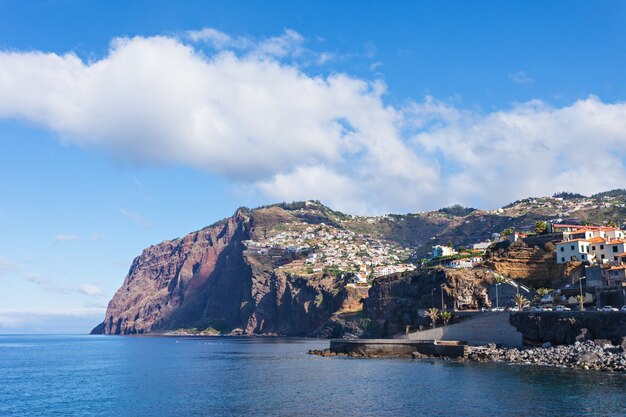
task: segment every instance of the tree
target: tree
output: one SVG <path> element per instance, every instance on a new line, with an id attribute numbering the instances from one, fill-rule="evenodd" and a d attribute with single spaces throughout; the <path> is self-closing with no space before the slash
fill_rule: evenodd
<path id="1" fill-rule="evenodd" d="M 426 312 L 426 316 L 431 320 L 432 326 L 433 327 L 435 327 L 435 324 L 439 316 L 439 311 L 438 309 L 433 307 L 433 308 L 428 309 Z"/>
<path id="2" fill-rule="evenodd" d="M 617 226 L 616 222 L 614 220 L 610 220 L 605 224 L 609 227 L 611 227 L 616 228 Z"/>
<path id="3" fill-rule="evenodd" d="M 543 221 L 540 220 L 535 223 L 535 233 L 538 234 L 546 234 L 548 230 L 548 224 L 544 221 Z"/>
<path id="4" fill-rule="evenodd" d="M 447 245 L 448 247 L 453 248 L 454 248 L 454 246 L 452 240 L 448 240 Z"/>
<path id="5" fill-rule="evenodd" d="M 538 289 L 537 288 L 536 294 L 533 300 L 534 303 L 536 304 L 540 304 L 541 299 L 545 296 L 549 294 L 552 290 L 553 289 L 543 287 Z"/>
<path id="6" fill-rule="evenodd" d="M 515 303 L 520 311 L 524 309 L 523 308 L 529 305 L 529 301 L 522 295 L 521 294 L 517 294 L 515 297 Z"/>
<path id="7" fill-rule="evenodd" d="M 442 313 L 441 311 L 440 317 L 444 325 L 445 326 L 446 326 L 452 317 L 452 313 L 448 311 L 443 311 Z"/>
<path id="8" fill-rule="evenodd" d="M 506 277 L 500 274 L 494 272 L 494 277 L 493 282 L 495 283 L 496 287 L 496 307 L 499 307 L 499 301 L 498 286 L 503 283 L 507 281 Z"/>
<path id="9" fill-rule="evenodd" d="M 510 228 L 506 228 L 501 234 L 502 237 L 504 238 L 508 238 L 513 232 L 514 231 Z"/>

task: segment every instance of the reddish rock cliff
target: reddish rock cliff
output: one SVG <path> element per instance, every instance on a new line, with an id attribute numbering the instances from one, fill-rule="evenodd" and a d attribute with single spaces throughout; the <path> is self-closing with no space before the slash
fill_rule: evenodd
<path id="1" fill-rule="evenodd" d="M 327 322 L 333 313 L 341 309 L 350 297 L 345 287 L 345 278 L 321 275 L 305 278 L 290 275 L 280 270 L 280 265 L 291 260 L 288 253 L 266 256 L 247 252 L 242 242 L 263 232 L 270 222 L 285 221 L 282 217 L 271 218 L 272 211 L 251 212 L 240 209 L 234 216 L 179 239 L 164 242 L 146 249 L 134 260 L 121 288 L 117 291 L 107 308 L 104 323 L 94 329 L 94 333 L 117 334 L 132 334 L 158 332 L 183 328 L 216 329 L 222 333 L 298 335 L 302 336 L 314 333 Z"/>

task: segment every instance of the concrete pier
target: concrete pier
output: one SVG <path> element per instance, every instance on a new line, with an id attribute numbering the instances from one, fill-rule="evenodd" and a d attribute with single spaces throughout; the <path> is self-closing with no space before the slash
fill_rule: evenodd
<path id="1" fill-rule="evenodd" d="M 334 339 L 330 341 L 330 351 L 337 353 L 342 353 L 363 355 L 411 357 L 414 351 L 424 355 L 442 356 L 454 358 L 459 357 L 464 357 L 467 353 L 467 346 L 464 342 L 456 341 L 437 341 L 433 340 L 427 341 L 423 340 L 393 339 L 356 339 L 352 340 Z"/>

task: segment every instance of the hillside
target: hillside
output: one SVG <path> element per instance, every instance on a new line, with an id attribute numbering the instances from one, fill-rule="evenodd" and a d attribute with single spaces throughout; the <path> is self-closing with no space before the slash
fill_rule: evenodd
<path id="1" fill-rule="evenodd" d="M 371 281 L 377 276 L 418 269 L 414 274 L 422 274 L 416 264 L 432 245 L 451 241 L 456 245 L 466 245 L 486 240 L 506 229 L 532 230 L 537 220 L 549 220 L 572 223 L 592 222 L 596 224 L 611 222 L 621 225 L 626 218 L 626 192 L 618 190 L 588 197 L 566 195 L 553 198 L 532 198 L 521 200 L 497 210 L 476 210 L 456 206 L 431 212 L 366 217 L 349 215 L 335 211 L 316 201 L 277 204 L 253 209 L 241 208 L 231 217 L 189 235 L 146 248 L 133 262 L 123 284 L 109 303 L 104 322 L 95 329 L 95 333 L 122 334 L 163 332 L 181 329 L 226 334 L 280 334 L 298 336 L 327 334 L 329 325 L 340 314 L 360 314 L 360 299 L 369 295 L 360 287 L 347 285 L 357 279 Z M 554 267 L 552 254 L 536 247 L 516 248 L 517 252 L 494 252 L 485 264 L 491 269 L 510 273 L 521 279 L 537 279 L 537 285 L 562 278 L 566 271 Z"/>

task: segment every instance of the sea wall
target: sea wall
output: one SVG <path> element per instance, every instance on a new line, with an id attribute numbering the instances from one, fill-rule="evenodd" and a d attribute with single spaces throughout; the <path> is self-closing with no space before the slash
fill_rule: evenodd
<path id="1" fill-rule="evenodd" d="M 414 332 L 401 336 L 402 338 L 415 341 L 422 340 L 454 340 L 467 342 L 470 345 L 486 345 L 492 343 L 509 347 L 522 346 L 522 334 L 515 329 L 509 322 L 509 313 L 503 312 L 488 312 L 484 313 L 478 313 L 455 324 Z"/>
<path id="2" fill-rule="evenodd" d="M 538 344 L 548 342 L 554 345 L 572 344 L 577 341 L 577 337 L 583 333 L 585 339 L 606 339 L 617 345 L 626 334 L 626 313 L 620 312 L 607 312 L 585 311 L 583 312 L 529 312 L 511 313 L 510 322 L 522 335 L 524 342 L 530 344 Z"/>

